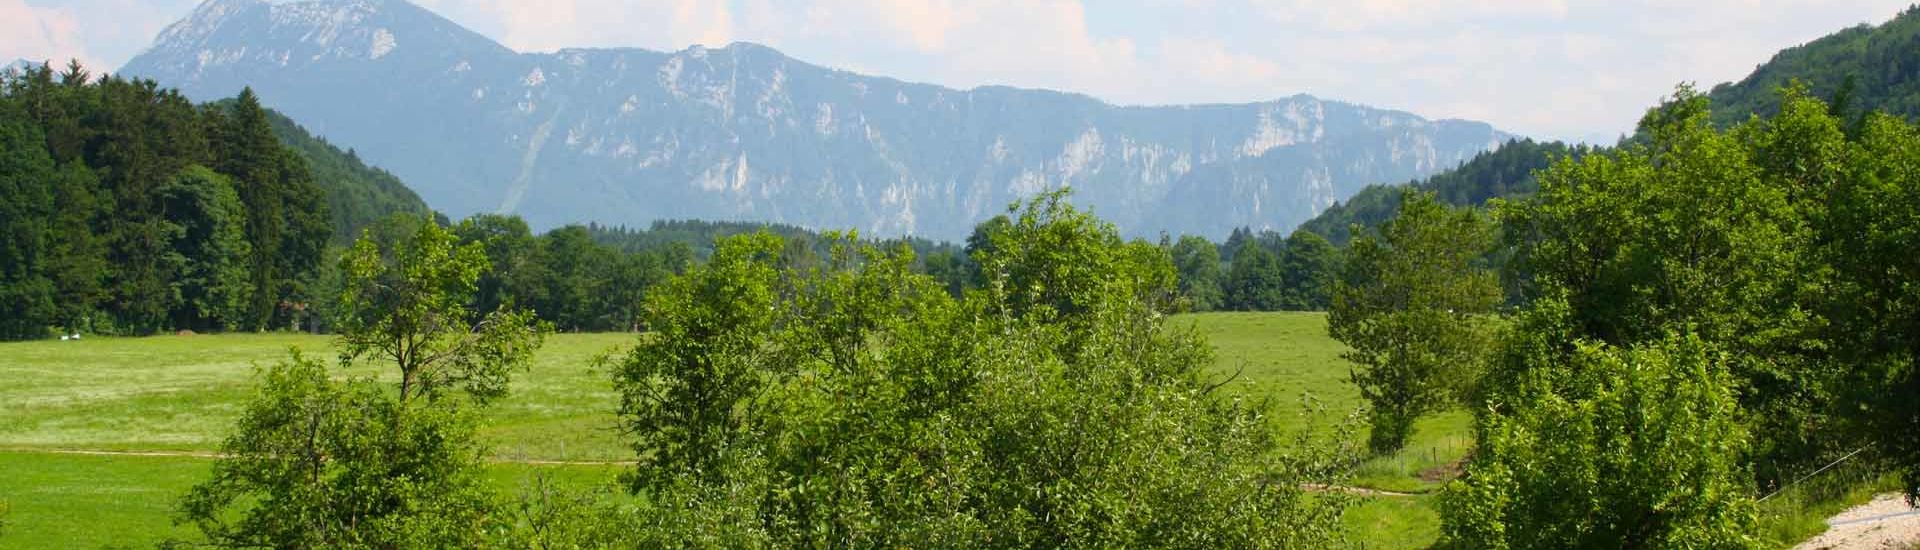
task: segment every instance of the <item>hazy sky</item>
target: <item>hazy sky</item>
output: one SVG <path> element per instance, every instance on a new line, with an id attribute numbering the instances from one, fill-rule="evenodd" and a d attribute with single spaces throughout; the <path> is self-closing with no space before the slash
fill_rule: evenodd
<path id="1" fill-rule="evenodd" d="M 1247 102 L 1301 93 L 1409 111 L 1432 118 L 1464 118 L 1488 121 L 1505 130 L 1548 138 L 1609 138 L 1630 128 L 1643 110 L 1684 80 L 1710 85 L 1741 77 L 1776 51 L 1855 24 L 1885 22 L 1910 0 L 1462 0 L 1137 0 L 416 0 L 420 4 L 521 51 L 539 51 L 571 46 L 636 46 L 662 50 L 745 41 L 767 44 L 805 61 L 867 73 L 963 88 L 991 84 L 1079 91 L 1120 104 Z M 0 0 L 0 59 L 78 58 L 92 65 L 116 68 L 145 47 L 164 26 L 188 14 L 199 0 Z"/>

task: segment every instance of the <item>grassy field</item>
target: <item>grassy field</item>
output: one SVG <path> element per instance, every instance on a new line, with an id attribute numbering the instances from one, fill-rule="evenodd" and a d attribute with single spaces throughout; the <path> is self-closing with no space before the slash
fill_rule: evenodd
<path id="1" fill-rule="evenodd" d="M 329 361 L 335 356 L 329 338 L 303 335 L 219 335 L 0 344 L 0 401 L 9 405 L 0 411 L 0 499 L 13 503 L 12 530 L 0 539 L 2 548 L 96 547 L 110 543 L 139 546 L 188 533 L 170 523 L 169 507 L 178 495 L 205 475 L 210 460 L 196 457 L 75 455 L 55 453 L 62 450 L 213 452 L 250 393 L 254 368 L 282 360 L 292 348 Z M 611 480 L 613 467 L 533 466 L 513 461 L 617 461 L 630 456 L 615 432 L 613 411 L 617 397 L 593 359 L 633 344 L 634 334 L 555 335 L 537 356 L 531 370 L 515 378 L 512 395 L 491 409 L 485 435 L 498 461 L 492 473 L 503 488 L 513 489 L 540 472 L 557 473 L 574 485 Z M 1347 383 L 1341 345 L 1325 336 L 1324 315 L 1270 313 L 1187 315 L 1175 320 L 1204 334 L 1217 348 L 1216 377 L 1236 377 L 1225 391 L 1272 400 L 1286 428 L 1311 427 L 1328 433 L 1361 405 L 1357 392 Z M 1358 484 L 1381 489 L 1419 493 L 1437 487 L 1420 474 L 1459 458 L 1467 448 L 1465 415 L 1448 414 L 1421 423 L 1409 451 L 1361 464 Z M 1374 548 L 1422 547 L 1437 537 L 1437 518 L 1424 498 L 1384 497 L 1366 501 L 1347 518 L 1359 544 Z M 388 374 L 376 368 L 340 369 L 340 377 Z"/>

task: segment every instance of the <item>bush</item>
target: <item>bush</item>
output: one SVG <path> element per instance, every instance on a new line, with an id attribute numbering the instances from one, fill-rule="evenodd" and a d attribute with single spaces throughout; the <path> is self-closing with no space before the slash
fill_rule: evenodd
<path id="1" fill-rule="evenodd" d="M 1511 375 L 1514 386 L 1480 418 L 1480 440 L 1463 478 L 1450 484 L 1440 501 L 1446 539 L 1466 548 L 1753 548 L 1754 507 L 1742 459 L 1747 448 L 1746 432 L 1739 420 L 1726 367 L 1697 337 L 1674 337 L 1628 351 L 1581 342 L 1563 363 L 1545 353 L 1529 372 Z"/>

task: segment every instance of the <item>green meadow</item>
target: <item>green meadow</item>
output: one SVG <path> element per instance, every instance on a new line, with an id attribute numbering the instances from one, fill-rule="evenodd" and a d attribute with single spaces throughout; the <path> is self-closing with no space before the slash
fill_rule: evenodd
<path id="1" fill-rule="evenodd" d="M 250 394 L 254 369 L 283 359 L 291 349 L 330 360 L 336 355 L 327 336 L 271 334 L 109 338 L 0 344 L 0 442 L 0 498 L 13 504 L 9 530 L 0 539 L 3 548 L 146 546 L 169 537 L 189 537 L 191 528 L 173 525 L 169 509 L 175 498 L 206 474 L 212 454 Z M 611 481 L 619 466 L 547 464 L 551 462 L 609 462 L 630 456 L 615 428 L 616 396 L 595 358 L 618 352 L 638 337 L 630 334 L 564 334 L 551 337 L 529 371 L 515 378 L 512 395 L 491 408 L 484 434 L 496 460 L 491 473 L 501 488 L 512 491 L 542 474 L 579 487 Z M 1229 396 L 1273 400 L 1277 429 L 1331 435 L 1362 404 L 1339 355 L 1343 347 L 1326 336 L 1324 315 L 1292 313 L 1221 313 L 1177 317 L 1173 322 L 1208 337 L 1217 350 L 1215 372 Z M 1429 493 L 1470 445 L 1467 415 L 1452 412 L 1424 421 L 1405 452 L 1360 463 L 1353 485 L 1401 493 Z M 1369 497 L 1347 517 L 1356 543 L 1371 548 L 1423 547 L 1438 537 L 1438 520 L 1427 495 Z M 339 376 L 377 376 L 385 372 L 375 367 L 340 368 Z M 70 451 L 150 452 L 188 456 L 84 455 Z"/>

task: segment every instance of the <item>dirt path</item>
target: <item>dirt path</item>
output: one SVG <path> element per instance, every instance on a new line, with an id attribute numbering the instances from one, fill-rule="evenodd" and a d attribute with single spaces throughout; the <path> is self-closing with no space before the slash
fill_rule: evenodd
<path id="1" fill-rule="evenodd" d="M 1829 519 L 1829 528 L 1826 532 L 1795 547 L 1796 550 L 1877 550 L 1881 549 L 1904 550 L 1920 546 L 1920 510 L 1909 506 L 1901 495 L 1889 493 L 1877 496 L 1870 502 L 1850 509 Z"/>

